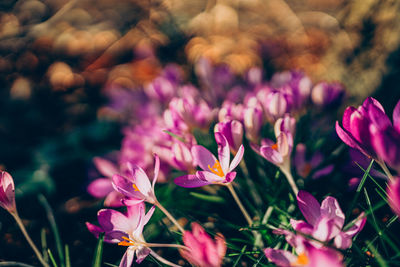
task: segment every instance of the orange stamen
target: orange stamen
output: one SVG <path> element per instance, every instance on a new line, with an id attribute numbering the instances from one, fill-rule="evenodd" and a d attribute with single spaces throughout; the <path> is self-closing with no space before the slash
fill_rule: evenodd
<path id="1" fill-rule="evenodd" d="M 293 263 L 292 266 L 303 266 L 308 264 L 309 262 L 309 260 L 307 256 L 303 253 L 301 253 L 298 257 L 296 262 Z"/>
<path id="2" fill-rule="evenodd" d="M 278 149 L 278 144 L 276 143 L 271 146 L 272 149 L 277 151 Z"/>
<path id="3" fill-rule="evenodd" d="M 134 189 L 134 191 L 139 191 L 139 190 L 136 184 L 132 184 L 132 186 Z"/>
<path id="4" fill-rule="evenodd" d="M 134 241 L 124 236 L 122 238 L 125 240 L 120 242 L 119 241 L 118 245 L 123 246 L 133 246 L 135 245 Z"/>
<path id="5" fill-rule="evenodd" d="M 224 177 L 224 175 L 221 165 L 217 159 L 212 167 L 209 166 L 211 165 L 208 165 L 209 170 L 213 173 L 221 177 Z"/>

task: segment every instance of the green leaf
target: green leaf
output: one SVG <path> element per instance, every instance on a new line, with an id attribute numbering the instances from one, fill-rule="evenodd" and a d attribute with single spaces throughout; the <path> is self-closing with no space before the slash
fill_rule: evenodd
<path id="1" fill-rule="evenodd" d="M 209 202 L 220 203 L 224 203 L 226 202 L 224 198 L 217 196 L 208 195 L 195 192 L 190 192 L 190 195 L 201 200 L 207 201 Z"/>
<path id="2" fill-rule="evenodd" d="M 98 242 L 96 248 L 92 266 L 95 267 L 101 267 L 102 255 L 103 251 L 103 247 L 104 233 L 101 233 L 99 236 Z"/>

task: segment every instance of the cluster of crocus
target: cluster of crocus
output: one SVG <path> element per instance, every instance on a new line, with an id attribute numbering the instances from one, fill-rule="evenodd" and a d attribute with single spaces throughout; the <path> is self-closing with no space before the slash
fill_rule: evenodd
<path id="1" fill-rule="evenodd" d="M 361 231 L 365 224 L 366 220 L 365 214 L 361 213 L 351 224 L 347 230 L 343 230 L 345 220 L 345 216 L 340 207 L 337 200 L 332 197 L 325 198 L 320 205 L 312 195 L 305 191 L 299 191 L 297 198 L 299 208 L 306 220 L 306 221 L 290 219 L 290 224 L 297 233 L 282 229 L 278 229 L 274 231 L 277 234 L 285 235 L 287 242 L 294 247 L 297 255 L 294 255 L 287 251 L 268 248 L 265 251 L 266 257 L 279 266 L 343 266 L 342 260 L 343 256 L 336 250 L 325 245 L 333 239 L 333 246 L 339 249 L 346 249 L 350 247 L 352 243 L 352 238 Z"/>

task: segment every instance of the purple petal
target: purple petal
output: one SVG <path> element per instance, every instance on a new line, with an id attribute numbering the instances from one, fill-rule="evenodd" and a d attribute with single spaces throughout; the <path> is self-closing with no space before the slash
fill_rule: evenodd
<path id="1" fill-rule="evenodd" d="M 396 215 L 400 216 L 400 178 L 397 177 L 396 179 L 391 182 L 387 188 L 388 200 L 390 206 Z"/>
<path id="2" fill-rule="evenodd" d="M 296 152 L 294 158 L 294 164 L 296 168 L 296 170 L 302 169 L 306 163 L 305 155 L 306 151 L 306 147 L 304 144 L 300 143 L 296 146 Z"/>
<path id="3" fill-rule="evenodd" d="M 317 179 L 324 176 L 329 175 L 331 172 L 332 174 L 333 168 L 334 170 L 334 165 L 332 164 L 330 165 L 329 165 L 317 171 L 312 175 L 312 179 Z"/>
<path id="4" fill-rule="evenodd" d="M 111 191 L 106 197 L 104 201 L 104 206 L 109 207 L 119 207 L 123 205 L 122 203 L 123 195 L 120 193 L 116 191 Z"/>
<path id="5" fill-rule="evenodd" d="M 136 229 L 139 223 L 140 218 L 143 213 L 145 206 L 144 202 L 140 202 L 139 204 L 127 206 L 127 211 L 126 216 L 128 219 L 130 223 L 131 229 Z"/>
<path id="6" fill-rule="evenodd" d="M 98 171 L 103 175 L 110 178 L 115 174 L 119 173 L 119 171 L 114 163 L 111 162 L 105 159 L 99 157 L 95 157 L 93 160 L 94 163 Z"/>
<path id="7" fill-rule="evenodd" d="M 229 144 L 225 136 L 222 134 L 218 132 L 217 132 L 213 135 L 215 135 L 215 139 L 217 143 L 218 147 L 218 157 L 224 174 L 225 174 L 229 171 L 230 153 Z"/>
<path id="8" fill-rule="evenodd" d="M 262 146 L 260 149 L 260 153 L 265 159 L 278 166 L 279 165 L 283 163 L 283 158 L 281 154 L 277 151 L 268 146 Z"/>
<path id="9" fill-rule="evenodd" d="M 309 244 L 306 245 L 307 248 L 310 264 L 309 267 L 319 267 L 323 266 L 336 267 L 343 267 L 342 258 L 343 258 L 341 254 L 332 249 L 324 248 L 316 248 L 313 246 Z"/>
<path id="10" fill-rule="evenodd" d="M 314 226 L 314 230 L 312 234 L 314 238 L 323 242 L 330 240 L 336 235 L 340 233 L 340 229 L 336 227 L 335 222 L 334 220 L 326 217 L 321 216 Z"/>
<path id="11" fill-rule="evenodd" d="M 98 212 L 98 220 L 101 227 L 105 232 L 118 231 L 127 232 L 130 230 L 130 226 L 129 219 L 123 214 L 115 210 L 107 209 L 103 209 Z"/>
<path id="12" fill-rule="evenodd" d="M 300 232 L 305 233 L 303 234 L 311 235 L 311 234 L 313 230 L 313 226 L 305 222 L 306 221 L 290 219 L 290 223 L 294 230 Z"/>
<path id="13" fill-rule="evenodd" d="M 326 217 L 335 221 L 335 226 L 340 230 L 341 230 L 344 224 L 345 218 L 345 216 L 340 207 L 338 201 L 334 197 L 328 196 L 322 201 L 320 211 L 322 216 Z"/>
<path id="14" fill-rule="evenodd" d="M 292 262 L 295 262 L 297 257 L 288 251 L 272 249 L 270 248 L 268 248 L 264 250 L 264 252 L 268 260 L 272 262 L 281 267 L 290 267 Z"/>
<path id="15" fill-rule="evenodd" d="M 339 137 L 344 143 L 353 148 L 357 149 L 361 152 L 367 156 L 370 156 L 370 152 L 369 154 L 365 149 L 361 147 L 360 143 L 351 135 L 346 131 L 342 129 L 339 125 L 338 121 L 336 121 L 336 132 Z"/>
<path id="16" fill-rule="evenodd" d="M 91 232 L 97 239 L 99 236 L 99 234 L 104 232 L 104 230 L 100 227 L 95 225 L 88 222 L 86 222 L 86 226 L 90 233 Z"/>
<path id="17" fill-rule="evenodd" d="M 179 186 L 187 188 L 201 187 L 202 186 L 211 184 L 211 182 L 203 180 L 200 179 L 200 178 L 195 175 L 183 175 L 185 176 L 181 176 L 174 179 L 174 183 Z"/>
<path id="18" fill-rule="evenodd" d="M 342 232 L 341 231 L 334 239 L 334 244 L 336 248 L 344 250 L 345 249 L 349 248 L 352 244 L 352 238 L 346 234 Z"/>
<path id="19" fill-rule="evenodd" d="M 155 160 L 154 175 L 152 183 L 152 191 L 154 191 L 155 184 L 158 178 L 158 176 L 160 168 L 160 160 L 157 154 L 154 154 Z"/>
<path id="20" fill-rule="evenodd" d="M 126 251 L 121 260 L 119 267 L 131 267 L 134 259 L 135 251 L 136 250 L 131 249 L 128 247 Z"/>
<path id="21" fill-rule="evenodd" d="M 129 198 L 139 199 L 142 200 L 145 198 L 141 192 L 136 190 L 133 185 L 134 185 L 134 183 L 124 177 L 120 175 L 117 174 L 113 176 L 113 185 L 116 191 L 120 192 L 120 193 Z"/>
<path id="22" fill-rule="evenodd" d="M 198 171 L 197 170 L 196 175 L 200 180 L 206 181 L 211 183 L 216 182 L 221 182 L 226 178 L 217 175 L 213 173 L 206 171 Z"/>
<path id="23" fill-rule="evenodd" d="M 140 264 L 150 253 L 151 250 L 149 248 L 145 247 L 138 249 L 136 251 L 137 260 L 136 258 L 136 263 Z"/>
<path id="24" fill-rule="evenodd" d="M 393 125 L 396 130 L 396 131 L 400 133 L 400 102 L 399 100 L 395 107 L 393 111 Z"/>
<path id="25" fill-rule="evenodd" d="M 318 221 L 320 216 L 321 216 L 320 209 L 320 205 L 316 199 L 309 193 L 305 191 L 301 190 L 300 190 L 297 196 L 298 205 L 303 215 L 309 224 L 313 225 L 314 226 L 317 222 Z"/>
<path id="26" fill-rule="evenodd" d="M 239 164 L 243 157 L 244 153 L 244 149 L 243 145 L 240 145 L 240 146 L 237 153 L 236 154 L 231 163 L 228 171 L 229 172 L 233 171 Z"/>
<path id="27" fill-rule="evenodd" d="M 114 191 L 112 184 L 112 181 L 108 178 L 101 178 L 95 180 L 88 185 L 87 190 L 89 194 L 97 198 L 102 198 L 106 196 L 113 191 Z"/>
<path id="28" fill-rule="evenodd" d="M 134 181 L 134 182 L 136 185 L 139 192 L 146 196 L 148 196 L 152 191 L 152 186 L 147 175 L 142 168 L 138 166 L 134 166 L 129 164 L 128 167 L 130 167 Z"/>
<path id="29" fill-rule="evenodd" d="M 351 226 L 347 231 L 343 232 L 350 237 L 352 237 L 358 233 L 362 230 L 366 222 L 366 217 L 364 212 L 362 212 L 357 218 L 353 226 Z"/>
<path id="30" fill-rule="evenodd" d="M 196 145 L 194 146 L 193 146 L 191 150 L 193 158 L 197 165 L 201 167 L 200 168 L 206 171 L 209 171 L 209 167 L 208 166 L 212 167 L 216 161 L 217 160 L 215 156 L 208 150 L 202 146 Z"/>
<path id="31" fill-rule="evenodd" d="M 143 224 L 146 225 L 152 216 L 155 210 L 155 206 L 152 206 L 149 210 L 144 217 Z"/>

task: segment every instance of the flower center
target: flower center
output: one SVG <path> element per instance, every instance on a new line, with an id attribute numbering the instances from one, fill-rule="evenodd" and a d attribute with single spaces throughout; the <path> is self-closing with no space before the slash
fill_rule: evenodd
<path id="1" fill-rule="evenodd" d="M 136 184 L 132 184 L 132 186 L 134 189 L 134 191 L 139 191 L 140 193 L 140 191 L 137 186 Z"/>
<path id="2" fill-rule="evenodd" d="M 308 257 L 304 254 L 306 253 L 301 253 L 297 258 L 297 259 L 293 264 L 292 262 L 291 266 L 304 266 L 308 264 L 309 262 Z"/>
<path id="3" fill-rule="evenodd" d="M 209 166 L 211 165 L 208 165 L 209 170 L 213 173 L 220 177 L 224 177 L 225 176 L 223 171 L 221 165 L 217 159 L 212 167 Z"/>
<path id="4" fill-rule="evenodd" d="M 271 146 L 272 149 L 277 151 L 278 149 L 278 144 L 276 143 Z"/>
<path id="5" fill-rule="evenodd" d="M 135 242 L 127 237 L 123 236 L 122 238 L 125 239 L 117 244 L 120 246 L 135 246 Z"/>

